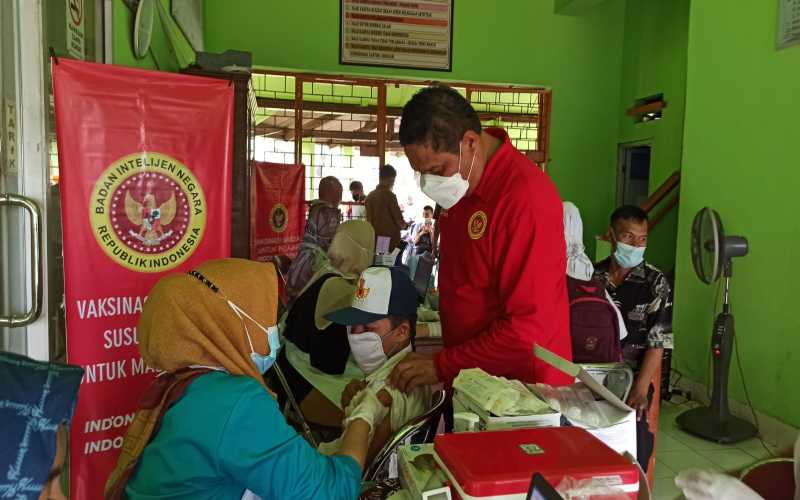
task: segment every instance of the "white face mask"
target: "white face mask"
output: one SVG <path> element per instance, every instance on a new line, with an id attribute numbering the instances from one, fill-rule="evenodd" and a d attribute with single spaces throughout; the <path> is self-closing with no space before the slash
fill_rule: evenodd
<path id="1" fill-rule="evenodd" d="M 461 175 L 461 154 L 462 146 L 460 142 L 459 147 L 459 156 L 458 165 L 459 169 L 454 175 L 447 177 L 430 174 L 422 174 L 420 178 L 420 188 L 425 194 L 435 201 L 445 209 L 450 209 L 462 199 L 469 189 L 469 180 L 477 151 L 474 152 L 466 180 Z"/>
<path id="2" fill-rule="evenodd" d="M 348 331 L 348 340 L 352 354 L 356 362 L 363 372 L 368 375 L 372 373 L 382 366 L 387 361 L 387 357 L 384 351 L 381 337 L 376 333 L 368 331 L 356 334 L 353 334 Z"/>

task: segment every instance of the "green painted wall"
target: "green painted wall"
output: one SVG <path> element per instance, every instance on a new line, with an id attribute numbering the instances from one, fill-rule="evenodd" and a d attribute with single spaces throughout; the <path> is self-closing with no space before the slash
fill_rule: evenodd
<path id="1" fill-rule="evenodd" d="M 684 120 L 689 14 L 689 0 L 639 0 L 628 2 L 625 17 L 625 31 L 619 117 L 619 143 L 647 141 L 652 147 L 650 183 L 651 192 L 655 190 L 676 170 L 680 169 Z M 665 271 L 674 270 L 677 223 L 677 210 L 673 210 L 653 231 L 649 242 L 647 259 Z M 635 100 L 662 93 L 667 104 L 661 120 L 642 123 L 635 123 L 633 118 L 626 115 L 625 110 L 632 106 Z"/>
<path id="2" fill-rule="evenodd" d="M 122 0 L 113 0 L 112 11 L 114 31 L 112 44 L 113 64 L 135 67 L 175 72 L 194 61 L 194 52 L 170 15 L 166 21 L 171 37 L 170 39 L 157 12 L 155 16 L 150 50 L 144 58 L 140 59 L 135 57 L 133 49 L 133 24 L 134 16 Z M 169 0 L 159 0 L 165 8 L 163 12 L 169 13 Z M 180 54 L 181 64 L 175 54 Z"/>
<path id="3" fill-rule="evenodd" d="M 555 12 L 568 15 L 581 15 L 607 0 L 555 0 Z"/>
<path id="4" fill-rule="evenodd" d="M 616 154 L 625 0 L 610 0 L 578 16 L 554 15 L 553 0 L 502 0 L 502 8 L 475 0 L 463 0 L 455 3 L 453 69 L 450 73 L 339 65 L 339 2 L 335 0 L 297 0 L 290 2 L 254 0 L 207 0 L 205 4 L 205 49 L 214 53 L 233 48 L 252 51 L 255 65 L 309 71 L 485 82 L 541 85 L 553 88 L 551 158 L 548 167 L 564 198 L 577 202 L 585 215 L 586 239 L 592 253 L 594 245 L 592 236 L 602 230 L 613 204 L 614 172 Z"/>
<path id="5" fill-rule="evenodd" d="M 732 2 L 725 0 L 692 1 L 688 58 L 688 85 L 678 246 L 675 315 L 676 358 L 678 368 L 693 380 L 705 380 L 711 327 L 714 287 L 702 284 L 693 272 L 689 250 L 691 224 L 696 211 L 708 205 L 720 212 L 727 233 L 747 235 L 751 246 L 750 255 L 735 262 L 732 296 L 744 373 L 755 407 L 794 426 L 800 426 L 800 393 L 796 385 L 800 378 L 800 317 L 794 314 L 797 310 L 796 272 L 800 239 L 800 197 L 797 192 L 800 182 L 796 147 L 800 142 L 800 130 L 796 118 L 800 113 L 800 45 L 779 52 L 775 50 L 778 1 Z M 733 398 L 745 401 L 735 363 L 730 384 Z"/>

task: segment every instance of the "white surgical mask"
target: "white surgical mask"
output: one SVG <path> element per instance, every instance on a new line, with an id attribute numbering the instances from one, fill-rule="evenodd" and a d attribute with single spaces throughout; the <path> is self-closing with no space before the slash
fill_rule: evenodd
<path id="1" fill-rule="evenodd" d="M 454 175 L 447 177 L 425 173 L 420 176 L 420 188 L 425 194 L 435 201 L 445 209 L 450 209 L 462 199 L 469 189 L 469 180 L 474 163 L 477 150 L 474 152 L 466 180 L 462 177 L 460 172 L 461 166 L 461 156 L 462 146 L 460 142 L 459 147 L 459 156 L 458 165 L 459 169 Z"/>
<path id="2" fill-rule="evenodd" d="M 378 369 L 387 361 L 387 357 L 383 349 L 382 339 L 377 333 L 368 331 L 356 334 L 351 334 L 348 328 L 348 340 L 352 354 L 357 364 L 365 374 L 370 374 Z"/>

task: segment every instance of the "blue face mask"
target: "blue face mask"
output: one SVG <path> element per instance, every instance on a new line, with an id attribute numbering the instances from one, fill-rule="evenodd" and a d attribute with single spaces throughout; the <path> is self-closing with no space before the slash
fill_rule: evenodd
<path id="1" fill-rule="evenodd" d="M 277 327 L 274 326 L 267 329 L 268 342 L 270 347 L 270 355 L 262 355 L 255 352 L 251 352 L 251 358 L 258 370 L 263 376 L 273 365 L 276 361 L 280 346 L 279 336 Z"/>
<path id="2" fill-rule="evenodd" d="M 273 326 L 266 328 L 251 317 L 244 311 L 228 299 L 228 304 L 231 308 L 243 321 L 245 325 L 245 330 L 251 350 L 250 356 L 258 371 L 263 375 L 272 367 L 276 360 L 280 347 L 280 340 L 277 326 Z M 267 334 L 267 338 L 270 348 L 270 352 L 267 356 L 255 352 L 251 338 L 244 317 L 248 318 Z"/>
<path id="3" fill-rule="evenodd" d="M 636 267 L 642 263 L 644 259 L 644 254 L 647 247 L 637 247 L 620 242 L 617 242 L 617 247 L 613 257 L 621 267 L 628 269 Z"/>

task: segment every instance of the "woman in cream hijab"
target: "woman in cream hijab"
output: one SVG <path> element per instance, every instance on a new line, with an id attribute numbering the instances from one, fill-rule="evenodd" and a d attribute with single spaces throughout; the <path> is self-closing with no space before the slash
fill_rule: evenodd
<path id="1" fill-rule="evenodd" d="M 341 393 L 349 380 L 365 376 L 353 362 L 349 363 L 350 349 L 345 326 L 332 323 L 324 318 L 327 313 L 348 305 L 357 287 L 357 281 L 362 271 L 371 266 L 374 258 L 373 246 L 375 239 L 374 230 L 368 222 L 361 220 L 352 220 L 340 224 L 328 251 L 328 264 L 319 269 L 307 286 L 292 305 L 283 323 L 282 332 L 286 342 L 286 347 L 279 357 L 278 362 L 295 399 L 299 404 L 305 418 L 312 423 L 337 429 L 341 424 L 343 413 L 340 407 Z M 282 387 L 274 385 L 282 404 L 286 396 Z"/>
<path id="2" fill-rule="evenodd" d="M 118 463 L 106 486 L 106 498 L 187 499 L 294 498 L 351 499 L 357 496 L 372 423 L 386 417 L 386 407 L 369 400 L 345 422 L 347 446 L 337 457 L 322 457 L 286 423 L 273 396 L 265 386 L 263 376 L 276 357 L 280 342 L 275 328 L 278 290 L 274 266 L 235 258 L 207 262 L 190 273 L 173 274 L 162 278 L 150 292 L 138 326 L 141 356 L 147 365 L 162 372 L 143 396 L 132 424 L 128 430 Z"/>
<path id="3" fill-rule="evenodd" d="M 334 274 L 349 280 L 353 281 L 367 268 L 373 265 L 374 257 L 374 230 L 370 224 L 363 220 L 353 220 L 342 223 L 338 227 L 324 259 L 316 265 L 317 270 L 306 285 L 298 295 L 303 293 L 323 276 L 330 274 Z"/>

